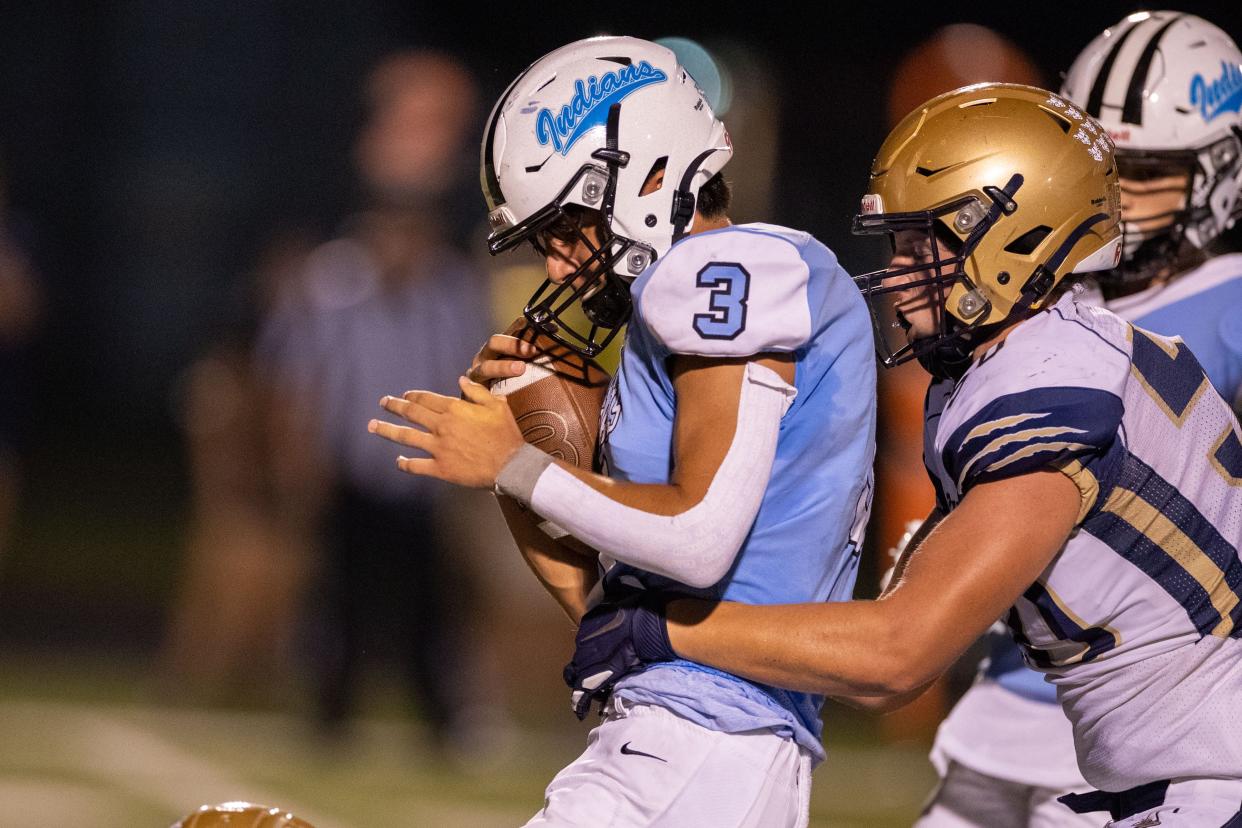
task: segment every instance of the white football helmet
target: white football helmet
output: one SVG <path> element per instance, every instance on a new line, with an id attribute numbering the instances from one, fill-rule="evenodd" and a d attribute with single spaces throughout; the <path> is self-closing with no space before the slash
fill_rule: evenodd
<path id="1" fill-rule="evenodd" d="M 526 308 L 527 319 L 546 334 L 587 355 L 598 354 L 629 316 L 628 284 L 692 227 L 699 190 L 724 166 L 733 152 L 727 133 L 700 90 L 669 48 L 631 37 L 597 37 L 570 43 L 537 60 L 510 85 L 491 112 L 482 142 L 481 181 L 489 210 L 489 249 L 494 255 L 529 240 L 540 250 L 540 233 L 555 226 L 577 229 L 579 220 L 567 206 L 593 211 L 602 217 L 602 244 L 572 278 L 557 286 L 546 280 Z M 587 332 L 574 331 L 560 315 L 579 300 L 591 326 Z M 662 169 L 665 183 L 652 193 L 641 194 L 649 175 Z"/>
<path id="2" fill-rule="evenodd" d="M 1131 222 L 1126 227 L 1123 266 L 1113 275 L 1131 282 L 1149 279 L 1160 265 L 1176 255 L 1183 241 L 1200 250 L 1233 224 L 1239 213 L 1238 197 L 1242 182 L 1242 53 L 1225 32 L 1198 17 L 1173 11 L 1135 12 L 1097 36 L 1076 59 L 1066 77 L 1062 92 L 1100 122 L 1114 139 L 1121 178 L 1150 178 L 1173 172 L 1190 173 L 1184 209 L 1168 214 L 1168 225 L 1139 233 Z"/>

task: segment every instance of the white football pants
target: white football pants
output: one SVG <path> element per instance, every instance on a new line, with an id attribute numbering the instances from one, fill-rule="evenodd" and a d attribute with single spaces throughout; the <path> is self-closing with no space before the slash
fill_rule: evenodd
<path id="1" fill-rule="evenodd" d="M 1057 797 L 1071 791 L 1020 784 L 977 772 L 955 761 L 950 761 L 944 776 L 914 828 L 1100 828 L 1107 819 L 1107 814 L 1076 814 L 1065 805 L 1057 801 Z"/>
<path id="2" fill-rule="evenodd" d="M 556 775 L 546 790 L 544 807 L 526 825 L 542 828 L 628 828 L 642 826 L 711 826 L 719 828 L 804 828 L 808 825 L 811 757 L 791 741 L 765 730 L 726 734 L 703 728 L 657 706 L 628 704 L 614 697 L 603 722 L 590 732 L 586 752 Z"/>

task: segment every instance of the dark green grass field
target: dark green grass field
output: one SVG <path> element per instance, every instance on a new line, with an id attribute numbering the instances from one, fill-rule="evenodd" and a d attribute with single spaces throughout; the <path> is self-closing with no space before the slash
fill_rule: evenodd
<path id="1" fill-rule="evenodd" d="M 346 736 L 329 742 L 317 738 L 301 717 L 279 712 L 193 706 L 169 698 L 153 704 L 136 669 L 82 657 L 57 661 L 10 656 L 0 658 L 0 828 L 162 828 L 197 804 L 241 798 L 286 806 L 321 828 L 387 828 L 391 826 L 487 827 L 520 825 L 540 806 L 544 784 L 582 747 L 585 732 L 567 714 L 562 724 L 512 725 L 496 743 L 474 755 L 430 760 L 419 724 L 394 706 L 372 705 Z M 839 724 L 829 760 L 816 771 L 811 825 L 868 828 L 909 825 L 934 780 L 922 745 L 879 745 L 870 723 L 847 717 Z"/>

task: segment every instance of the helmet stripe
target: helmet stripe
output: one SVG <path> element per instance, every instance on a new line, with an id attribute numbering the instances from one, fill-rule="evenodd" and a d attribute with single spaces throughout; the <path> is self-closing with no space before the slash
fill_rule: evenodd
<path id="1" fill-rule="evenodd" d="M 1161 39 L 1170 27 L 1185 16 L 1179 14 L 1168 21 L 1156 32 L 1143 50 L 1130 81 L 1122 114 L 1121 122 L 1142 125 L 1142 113 L 1143 93 L 1150 67 Z"/>
<path id="2" fill-rule="evenodd" d="M 1135 23 L 1121 34 L 1103 62 L 1091 89 L 1086 105 L 1086 110 L 1089 115 L 1098 119 L 1100 117 L 1104 94 L 1114 64 L 1125 43 L 1132 33 L 1139 27 L 1140 23 Z"/>
<path id="3" fill-rule="evenodd" d="M 493 155 L 494 143 L 496 128 L 505 104 L 513 90 L 523 78 L 527 75 L 534 63 L 515 78 L 499 99 L 492 114 L 488 124 L 482 149 L 482 166 L 483 172 L 482 181 L 489 203 L 489 209 L 493 209 L 505 202 L 495 170 Z"/>

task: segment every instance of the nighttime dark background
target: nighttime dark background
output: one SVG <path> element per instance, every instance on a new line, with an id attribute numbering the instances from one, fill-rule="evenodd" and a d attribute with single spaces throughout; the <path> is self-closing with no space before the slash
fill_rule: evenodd
<path id="1" fill-rule="evenodd" d="M 1037 60 L 1050 87 L 1090 38 L 1134 8 L 1124 3 L 831 4 L 822 7 L 816 24 L 803 13 L 696 4 L 499 5 L 247 0 L 73 4 L 52 2 L 7 5 L 0 21 L 0 153 L 11 209 L 46 284 L 49 313 L 30 365 L 30 405 L 24 412 L 27 485 L 14 547 L 0 569 L 0 641 L 19 644 L 120 639 L 150 645 L 174 565 L 149 541 L 175 532 L 188 495 L 171 398 L 178 372 L 221 331 L 244 326 L 249 271 L 261 246 L 284 227 L 303 227 L 325 237 L 358 197 L 351 186 L 349 143 L 360 119 L 359 82 L 375 59 L 398 46 L 435 46 L 462 56 L 478 74 L 487 104 L 532 59 L 571 39 L 601 33 L 739 40 L 766 58 L 775 73 L 780 137 L 772 221 L 812 230 L 854 271 L 871 264 L 875 251 L 850 239 L 847 227 L 873 151 L 885 135 L 884 93 L 896 59 L 936 28 L 954 22 L 979 22 L 1018 42 Z M 1242 29 L 1238 2 L 1180 4 L 1236 34 Z M 482 218 L 482 199 L 468 190 L 465 207 Z"/>

